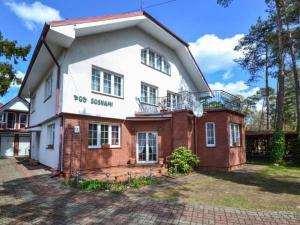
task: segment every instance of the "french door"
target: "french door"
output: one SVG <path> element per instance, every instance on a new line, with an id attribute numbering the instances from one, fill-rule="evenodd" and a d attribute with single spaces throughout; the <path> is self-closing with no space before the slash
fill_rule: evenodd
<path id="1" fill-rule="evenodd" d="M 137 135 L 136 151 L 137 157 L 137 162 L 140 163 L 154 163 L 158 161 L 158 152 L 157 133 L 155 132 L 138 132 Z"/>

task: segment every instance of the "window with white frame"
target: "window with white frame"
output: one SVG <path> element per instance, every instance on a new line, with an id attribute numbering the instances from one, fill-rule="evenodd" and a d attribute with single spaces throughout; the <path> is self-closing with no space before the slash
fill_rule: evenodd
<path id="1" fill-rule="evenodd" d="M 240 146 L 240 125 L 238 124 L 231 123 L 230 126 L 230 146 Z"/>
<path id="2" fill-rule="evenodd" d="M 50 75 L 45 81 L 45 88 L 44 99 L 46 100 L 50 98 L 52 94 L 52 75 Z"/>
<path id="3" fill-rule="evenodd" d="M 206 132 L 206 146 L 209 147 L 215 147 L 216 145 L 215 128 L 215 123 L 213 122 L 207 122 L 206 124 L 205 122 Z"/>
<path id="4" fill-rule="evenodd" d="M 151 105 L 156 105 L 157 103 L 157 98 L 158 88 L 153 86 L 149 85 L 143 83 L 142 85 L 141 83 L 141 102 L 146 103 L 153 104 Z"/>
<path id="5" fill-rule="evenodd" d="M 96 124 L 89 124 L 88 135 L 88 143 L 89 147 L 97 147 L 99 146 L 99 142 L 98 135 L 99 137 L 98 130 L 98 125 Z"/>
<path id="6" fill-rule="evenodd" d="M 141 50 L 141 62 L 144 64 L 149 66 L 153 68 L 169 75 L 171 75 L 171 68 L 169 63 L 166 59 L 166 58 L 152 50 L 148 48 Z"/>
<path id="7" fill-rule="evenodd" d="M 28 122 L 28 118 L 27 114 L 19 114 L 19 124 L 20 128 L 25 128 L 27 126 Z"/>
<path id="8" fill-rule="evenodd" d="M 92 68 L 92 90 L 95 91 L 100 92 L 100 71 L 96 69 Z"/>
<path id="9" fill-rule="evenodd" d="M 103 88 L 103 92 L 107 94 L 111 94 L 111 74 L 110 74 L 106 72 L 104 72 L 104 76 L 103 80 L 104 78 Z"/>
<path id="10" fill-rule="evenodd" d="M 5 130 L 6 126 L 6 113 L 5 112 L 1 114 L 0 115 L 0 128 L 4 128 Z"/>
<path id="11" fill-rule="evenodd" d="M 175 93 L 169 92 L 168 90 L 167 95 L 167 107 L 173 110 L 174 109 L 179 109 L 180 103 L 180 95 Z"/>
<path id="12" fill-rule="evenodd" d="M 103 145 L 109 144 L 108 145 L 113 148 L 116 147 L 120 147 L 120 125 L 116 124 L 89 124 L 88 137 L 88 147 L 91 148 L 99 148 Z"/>
<path id="13" fill-rule="evenodd" d="M 54 144 L 55 132 L 55 124 L 50 124 L 49 126 L 48 124 L 47 131 L 47 148 L 52 149 L 54 148 Z"/>
<path id="14" fill-rule="evenodd" d="M 15 129 L 16 127 L 15 128 L 16 117 L 15 113 L 11 112 L 7 112 L 7 122 L 6 124 L 7 128 L 11 129 Z"/>
<path id="15" fill-rule="evenodd" d="M 114 74 L 115 73 L 104 71 L 106 70 L 99 69 L 94 67 L 92 68 L 91 91 L 96 92 L 119 97 L 123 97 L 123 76 Z"/>

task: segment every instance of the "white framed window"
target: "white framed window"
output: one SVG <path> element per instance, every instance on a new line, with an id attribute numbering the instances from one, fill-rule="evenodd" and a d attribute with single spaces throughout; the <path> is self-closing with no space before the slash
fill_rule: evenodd
<path id="1" fill-rule="evenodd" d="M 16 117 L 15 113 L 11 112 L 7 112 L 7 116 L 6 127 L 10 129 L 15 129 L 16 127 L 15 128 Z"/>
<path id="2" fill-rule="evenodd" d="M 6 127 L 6 114 L 4 111 L 1 115 L 0 113 L 0 128 L 1 128 L 5 129 Z"/>
<path id="3" fill-rule="evenodd" d="M 209 147 L 215 147 L 216 145 L 215 128 L 215 123 L 213 122 L 207 122 L 206 124 L 205 122 L 206 134 L 206 146 Z"/>
<path id="4" fill-rule="evenodd" d="M 145 64 L 147 64 L 147 52 L 148 50 L 147 49 L 143 49 L 141 52 L 141 62 Z"/>
<path id="5" fill-rule="evenodd" d="M 99 134 L 98 129 L 98 125 L 96 124 L 89 124 L 88 133 L 88 144 L 89 148 L 95 147 L 99 147 L 100 146 L 100 142 L 98 141 L 101 139 L 98 139 Z"/>
<path id="6" fill-rule="evenodd" d="M 50 124 L 49 126 L 48 124 L 47 131 L 47 148 L 49 149 L 53 149 L 54 147 L 55 130 L 55 124 Z"/>
<path id="7" fill-rule="evenodd" d="M 121 92 L 122 82 L 122 78 L 120 76 L 116 76 L 115 74 L 114 79 L 114 95 L 117 96 L 121 97 Z"/>
<path id="8" fill-rule="evenodd" d="M 175 109 L 179 109 L 180 107 L 180 95 L 169 91 L 167 93 L 167 107 L 173 110 Z"/>
<path id="9" fill-rule="evenodd" d="M 119 124 L 89 124 L 88 137 L 88 147 L 91 148 L 101 148 L 101 146 L 107 144 L 112 148 L 120 147 L 120 135 L 121 129 Z"/>
<path id="10" fill-rule="evenodd" d="M 230 145 L 231 147 L 236 146 L 240 146 L 240 126 L 239 124 L 231 123 L 230 126 Z"/>
<path id="11" fill-rule="evenodd" d="M 107 94 L 111 94 L 111 74 L 110 74 L 106 72 L 104 72 L 104 76 L 103 80 L 104 78 L 103 88 L 103 92 Z"/>
<path id="12" fill-rule="evenodd" d="M 93 67 L 92 69 L 91 84 L 91 88 L 92 92 L 95 92 L 118 97 L 123 97 L 123 79 L 124 79 L 122 75 L 118 75 L 100 68 Z"/>
<path id="13" fill-rule="evenodd" d="M 28 118 L 27 114 L 25 114 L 21 113 L 20 115 L 19 113 L 19 127 L 21 128 L 25 128 L 28 124 Z"/>
<path id="14" fill-rule="evenodd" d="M 141 63 L 142 63 L 151 67 L 166 74 L 171 75 L 171 69 L 170 64 L 165 57 L 148 48 L 141 50 Z"/>
<path id="15" fill-rule="evenodd" d="M 95 91 L 100 92 L 100 71 L 94 68 L 92 68 L 92 91 Z"/>
<path id="16" fill-rule="evenodd" d="M 150 104 L 155 105 L 157 104 L 158 88 L 148 84 L 142 83 L 141 86 L 141 102 L 145 103 L 149 103 Z"/>
<path id="17" fill-rule="evenodd" d="M 52 94 L 52 73 L 45 81 L 45 88 L 44 99 L 46 100 L 50 98 Z"/>

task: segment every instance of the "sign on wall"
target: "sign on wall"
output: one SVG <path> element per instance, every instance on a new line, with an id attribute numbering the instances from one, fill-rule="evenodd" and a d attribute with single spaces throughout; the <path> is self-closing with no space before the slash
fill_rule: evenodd
<path id="1" fill-rule="evenodd" d="M 74 95 L 74 100 L 79 102 L 82 103 L 86 103 L 90 102 L 90 104 L 95 105 L 99 105 L 109 107 L 113 107 L 113 102 L 105 100 L 100 99 L 92 98 L 88 101 L 88 99 L 86 97 L 77 95 Z"/>

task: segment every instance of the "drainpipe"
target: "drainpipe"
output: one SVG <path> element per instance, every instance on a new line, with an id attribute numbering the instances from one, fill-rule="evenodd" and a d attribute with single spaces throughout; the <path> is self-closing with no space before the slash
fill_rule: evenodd
<path id="1" fill-rule="evenodd" d="M 62 149 L 62 145 L 63 127 L 63 116 L 59 114 L 59 109 L 60 91 L 60 78 L 61 68 L 58 61 L 52 52 L 50 48 L 45 39 L 45 34 L 42 38 L 42 42 L 46 48 L 52 59 L 56 65 L 57 67 L 57 73 L 56 92 L 56 98 L 55 107 L 56 117 L 57 115 L 60 119 L 59 139 L 59 164 L 58 166 L 60 174 L 63 170 L 63 166 L 62 159 L 63 161 Z"/>

